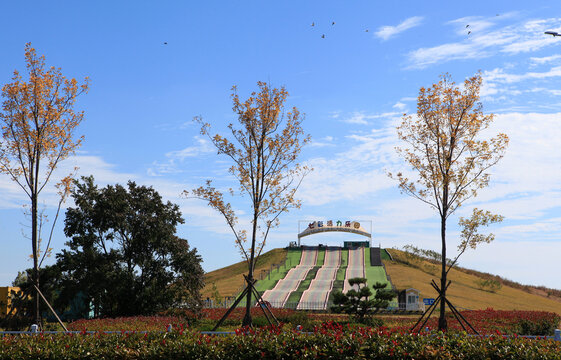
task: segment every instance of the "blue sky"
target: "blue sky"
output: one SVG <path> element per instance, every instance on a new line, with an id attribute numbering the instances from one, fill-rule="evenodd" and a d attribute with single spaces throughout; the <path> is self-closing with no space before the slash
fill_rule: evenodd
<path id="1" fill-rule="evenodd" d="M 296 238 L 299 220 L 356 219 L 373 221 L 373 241 L 389 248 L 410 244 L 439 251 L 439 225 L 436 213 L 424 204 L 401 193 L 385 172 L 408 169 L 393 151 L 399 144 L 394 130 L 403 113 L 415 113 L 418 89 L 438 81 L 439 74 L 449 72 L 458 83 L 481 69 L 484 81 L 481 97 L 485 112 L 497 114 L 489 133 L 506 132 L 512 141 L 504 159 L 492 171 L 491 185 L 450 218 L 449 248 L 457 246 L 457 216 L 467 215 L 475 205 L 504 215 L 505 221 L 491 229 L 496 235 L 495 242 L 465 254 L 459 264 L 525 283 L 561 288 L 561 279 L 555 273 L 561 248 L 561 39 L 542 34 L 546 30 L 561 31 L 561 5 L 548 1 L 394 2 L 352 1 L 221 1 L 191 2 L 108 1 L 2 2 L 4 32 L 0 35 L 0 84 L 10 83 L 13 70 L 24 71 L 24 44 L 29 42 L 67 77 L 91 77 L 90 92 L 79 99 L 76 109 L 85 111 L 85 119 L 78 131 L 86 137 L 78 153 L 60 165 L 59 177 L 77 165 L 81 175 L 93 174 L 101 185 L 131 180 L 156 188 L 165 198 L 180 205 L 186 221 L 178 233 L 201 253 L 207 272 L 241 260 L 224 220 L 200 201 L 181 198 L 181 191 L 199 186 L 208 178 L 224 189 L 235 185 L 227 174 L 228 160 L 218 155 L 191 120 L 199 114 L 220 133 L 235 119 L 231 109 L 230 88 L 236 84 L 242 99 L 255 89 L 259 80 L 286 87 L 290 94 L 286 106 L 296 106 L 307 115 L 303 125 L 313 141 L 302 153 L 301 161 L 316 168 L 305 180 L 298 194 L 304 206 L 281 217 L 281 225 L 270 235 L 266 249 L 285 246 Z M 26 202 L 24 195 L 6 176 L 0 176 L 0 285 L 9 285 L 19 270 L 29 267 L 30 241 L 25 238 L 28 224 L 20 206 Z M 242 221 L 247 223 L 248 198 L 232 199 Z M 344 238 L 340 236 L 307 237 L 305 242 L 339 244 Z M 55 200 L 53 188 L 43 192 L 44 205 L 51 216 Z M 55 231 L 54 252 L 61 250 L 65 241 L 60 222 Z"/>

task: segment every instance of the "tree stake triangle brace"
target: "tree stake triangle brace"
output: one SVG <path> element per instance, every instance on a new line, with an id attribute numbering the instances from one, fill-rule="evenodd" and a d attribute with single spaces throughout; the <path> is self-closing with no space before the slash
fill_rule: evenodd
<path id="1" fill-rule="evenodd" d="M 237 306 L 245 296 L 251 296 L 251 294 L 254 294 L 258 302 L 259 306 L 263 312 L 267 320 L 270 325 L 279 325 L 279 321 L 274 315 L 269 307 L 265 305 L 265 302 L 259 293 L 255 288 L 256 280 L 250 281 L 247 275 L 243 274 L 244 278 L 247 284 L 247 285 L 242 292 L 228 310 L 218 322 L 215 326 L 212 331 L 216 331 L 222 324 L 230 314 Z"/>
<path id="2" fill-rule="evenodd" d="M 437 292 L 439 294 L 437 298 L 434 302 L 423 314 L 419 319 L 415 325 L 410 329 L 411 332 L 415 331 L 415 330 L 424 317 L 425 319 L 419 329 L 423 328 L 434 311 L 439 303 L 441 303 L 443 298 L 442 296 L 442 292 L 437 283 L 433 279 L 430 284 Z M 467 325 L 475 334 L 480 335 L 475 329 L 456 308 L 448 299 L 444 298 L 444 302 L 448 305 L 454 316 L 459 323 L 462 327 L 464 331 L 468 332 L 468 331 L 465 325 Z M 447 290 L 452 281 L 448 281 L 445 290 Z M 425 317 L 428 314 L 426 318 Z"/>

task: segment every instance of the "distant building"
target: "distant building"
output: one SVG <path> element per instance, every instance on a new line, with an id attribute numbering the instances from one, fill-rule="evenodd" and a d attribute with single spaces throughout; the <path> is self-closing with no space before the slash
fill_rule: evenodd
<path id="1" fill-rule="evenodd" d="M 409 311 L 424 311 L 424 304 L 420 302 L 420 291 L 416 289 L 412 288 L 408 288 L 408 289 L 400 291 L 398 295 L 399 309 Z"/>
<path id="2" fill-rule="evenodd" d="M 12 291 L 16 292 L 20 292 L 21 291 L 19 287 L 0 287 L 0 316 L 5 315 L 6 315 L 10 312 L 11 308 L 11 296 Z"/>

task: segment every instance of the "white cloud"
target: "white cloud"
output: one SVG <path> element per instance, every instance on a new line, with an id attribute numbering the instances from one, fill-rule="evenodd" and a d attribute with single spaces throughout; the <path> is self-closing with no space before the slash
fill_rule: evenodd
<path id="1" fill-rule="evenodd" d="M 129 180 L 134 180 L 138 177 L 129 173 L 120 173 L 115 171 L 115 166 L 106 162 L 100 157 L 81 152 L 76 155 L 70 157 L 60 162 L 50 178 L 50 180 L 40 194 L 40 201 L 42 206 L 53 207 L 57 207 L 59 199 L 55 185 L 59 180 L 73 173 L 77 179 L 83 176 L 88 176 L 94 174 L 96 182 L 102 184 L 126 183 Z M 0 208 L 17 208 L 24 204 L 29 202 L 29 199 L 21 187 L 20 187 L 7 176 L 0 176 L 0 192 L 2 195 L 0 202 Z M 73 170 L 77 167 L 77 171 Z"/>
<path id="2" fill-rule="evenodd" d="M 499 103 L 505 108 L 501 111 L 515 112 L 521 110 L 534 111 L 540 110 L 545 111 L 559 111 L 559 102 L 553 98 L 549 101 L 540 100 L 545 95 L 555 97 L 561 95 L 561 91 L 555 82 L 550 80 L 561 77 L 561 66 L 556 66 L 544 71 L 528 71 L 516 72 L 512 69 L 497 68 L 484 71 L 482 75 L 483 79 L 483 83 L 480 94 L 482 99 Z M 514 98 L 519 95 L 524 95 L 523 101 L 518 101 Z M 508 110 L 506 108 L 510 106 Z"/>
<path id="3" fill-rule="evenodd" d="M 333 142 L 334 138 L 331 136 L 326 136 L 318 140 L 312 139 L 312 140 L 309 146 L 314 147 L 322 147 L 335 146 L 335 144 Z"/>
<path id="4" fill-rule="evenodd" d="M 555 61 L 556 60 L 561 59 L 561 54 L 556 54 L 558 55 L 554 55 L 543 57 L 531 57 L 530 59 L 533 63 L 538 64 L 543 64 Z"/>
<path id="5" fill-rule="evenodd" d="M 501 53 L 511 55 L 515 55 L 522 52 L 533 52 L 548 46 L 559 46 L 559 42 L 543 36 L 543 28 L 559 24 L 560 19 L 553 18 L 540 20 L 530 20 L 520 23 L 508 25 L 494 30 L 492 28 L 497 25 L 499 19 L 495 17 L 485 19 L 478 16 L 478 18 L 463 18 L 454 20 L 447 23 L 456 26 L 455 35 L 463 37 L 459 41 L 422 48 L 411 51 L 408 55 L 409 68 L 424 68 L 431 65 L 456 60 L 485 58 Z"/>
<path id="6" fill-rule="evenodd" d="M 162 162 L 155 161 L 150 168 L 147 169 L 148 174 L 152 176 L 160 176 L 165 174 L 169 174 L 181 172 L 181 171 L 178 165 L 187 159 L 197 157 L 214 152 L 216 150 L 207 139 L 196 136 L 195 141 L 196 145 L 187 147 L 183 149 L 166 153 L 165 156 L 167 160 Z"/>
<path id="7" fill-rule="evenodd" d="M 558 258 L 561 251 L 561 242 L 543 241 L 537 237 L 529 241 L 509 242 L 498 239 L 491 243 L 478 247 L 476 251 L 467 252 L 460 260 L 462 266 L 498 275 L 524 284 L 541 285 L 559 289 L 561 288 L 561 283 L 555 271 L 551 271 L 558 262 Z M 521 264 L 531 264 L 531 266 L 521 266 Z"/>
<path id="8" fill-rule="evenodd" d="M 332 111 L 334 112 L 330 112 L 329 115 L 330 118 L 337 119 L 340 117 L 341 112 L 339 111 Z"/>
<path id="9" fill-rule="evenodd" d="M 366 115 L 362 113 L 354 113 L 351 117 L 344 120 L 343 121 L 343 122 L 351 124 L 367 125 L 368 123 L 368 121 L 366 119 Z"/>
<path id="10" fill-rule="evenodd" d="M 420 25 L 423 19 L 424 18 L 419 16 L 415 16 L 407 19 L 395 26 L 383 26 L 378 29 L 375 33 L 376 36 L 384 40 L 388 40 L 390 38 L 400 33 L 412 28 Z"/>
<path id="11" fill-rule="evenodd" d="M 459 35 L 466 35 L 468 31 L 475 33 L 480 32 L 489 28 L 493 26 L 494 22 L 479 16 L 468 16 L 470 17 L 465 17 L 453 20 L 448 22 L 447 24 L 451 24 L 456 26 L 456 33 Z"/>
<path id="12" fill-rule="evenodd" d="M 490 83 L 495 82 L 510 84 L 527 80 L 539 80 L 561 76 L 561 65 L 556 67 L 552 67 L 549 71 L 541 72 L 529 72 L 521 74 L 506 73 L 503 69 L 498 68 L 488 71 L 484 71 L 483 76 L 484 80 Z"/>
<path id="13" fill-rule="evenodd" d="M 406 104 L 401 102 L 396 102 L 398 103 L 395 103 L 392 107 L 401 111 L 402 111 L 407 108 L 407 105 Z"/>
<path id="14" fill-rule="evenodd" d="M 536 87 L 538 88 L 533 88 L 529 90 L 528 91 L 528 92 L 537 93 L 546 93 L 550 94 L 554 96 L 561 96 L 561 90 L 555 89 L 551 89 Z"/>
<path id="15" fill-rule="evenodd" d="M 402 114 L 399 112 L 389 112 L 378 114 L 367 114 L 364 112 L 354 112 L 350 117 L 341 121 L 350 124 L 369 125 L 369 120 L 378 119 L 382 118 L 383 119 L 388 119 Z"/>
<path id="16" fill-rule="evenodd" d="M 491 169 L 491 187 L 481 190 L 479 195 L 473 202 L 479 206 L 488 208 L 501 214 L 510 220 L 530 220 L 537 223 L 545 221 L 553 209 L 559 207 L 561 203 L 561 154 L 558 150 L 559 139 L 561 135 L 561 113 L 546 114 L 528 113 L 497 114 L 494 122 L 486 133 L 490 135 L 504 132 L 510 137 L 510 143 L 504 157 L 496 166 Z M 539 236 L 551 236 L 543 233 Z"/>
<path id="17" fill-rule="evenodd" d="M 394 125 L 395 119 L 383 121 L 384 127 L 380 129 L 374 129 L 366 135 L 350 135 L 346 137 L 355 143 L 348 151 L 337 153 L 330 157 L 320 157 L 311 159 L 307 162 L 315 170 L 305 178 L 298 192 L 298 197 L 302 199 L 305 204 L 314 206 L 334 203 L 338 201 L 359 199 L 367 194 L 372 194 L 395 185 L 392 180 L 387 177 L 385 171 L 385 166 L 396 162 L 396 156 L 394 148 L 397 138 Z"/>
<path id="18" fill-rule="evenodd" d="M 483 49 L 468 43 L 450 43 L 427 48 L 420 48 L 409 53 L 410 68 L 424 68 L 430 65 L 442 62 L 461 59 L 470 59 L 484 57 L 488 56 Z"/>

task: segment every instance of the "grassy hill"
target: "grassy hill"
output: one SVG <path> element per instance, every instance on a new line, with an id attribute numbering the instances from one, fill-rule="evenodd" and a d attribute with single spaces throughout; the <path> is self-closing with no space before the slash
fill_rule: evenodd
<path id="1" fill-rule="evenodd" d="M 205 274 L 205 286 L 202 292 L 203 299 L 207 297 L 212 297 L 215 288 L 221 297 L 237 295 L 242 289 L 244 282 L 243 274 L 247 274 L 248 270 L 247 261 L 243 261 L 211 272 Z M 270 272 L 271 270 L 276 271 L 283 270 L 280 268 L 275 269 L 278 264 L 284 264 L 287 257 L 287 250 L 278 248 L 270 251 L 261 255 L 258 259 L 255 271 L 255 276 L 258 280 L 266 273 Z"/>
<path id="2" fill-rule="evenodd" d="M 498 310 L 534 310 L 551 311 L 561 314 L 561 297 L 552 294 L 548 296 L 546 291 L 538 292 L 537 287 L 525 286 L 493 276 L 501 285 L 500 289 L 493 290 L 481 286 L 481 282 L 488 279 L 490 275 L 467 269 L 455 268 L 450 271 L 448 277 L 452 282 L 447 293 L 450 301 L 457 307 L 468 309 L 485 309 L 489 307 Z M 438 280 L 440 276 L 439 265 L 432 261 L 411 255 L 395 249 L 388 249 L 394 260 L 383 260 L 384 264 L 393 284 L 398 289 L 415 288 L 421 291 L 420 298 L 437 298 L 436 292 L 430 285 L 431 279 Z"/>
<path id="3" fill-rule="evenodd" d="M 485 309 L 489 307 L 496 309 L 509 310 L 536 310 L 551 311 L 561 314 L 561 291 L 540 287 L 526 286 L 491 275 L 467 269 L 458 268 L 450 271 L 449 278 L 452 282 L 448 292 L 449 298 L 456 307 L 468 309 Z M 394 260 L 383 257 L 383 262 L 394 286 L 399 290 L 412 287 L 421 291 L 421 298 L 436 298 L 436 294 L 430 285 L 431 278 L 437 280 L 439 276 L 438 264 L 432 261 L 411 255 L 395 249 L 387 249 Z M 247 262 L 241 262 L 218 270 L 207 273 L 205 277 L 206 285 L 202 292 L 204 298 L 211 297 L 215 287 L 220 296 L 235 296 L 240 292 L 243 284 L 243 274 L 247 274 Z M 262 255 L 258 262 L 255 274 L 257 279 L 262 278 L 263 286 L 275 282 L 294 265 L 298 262 L 299 254 L 295 251 L 289 251 L 285 249 L 274 249 Z M 500 284 L 498 288 L 493 289 L 482 285 L 483 281 L 493 279 Z M 341 266 L 347 266 L 344 260 Z"/>

